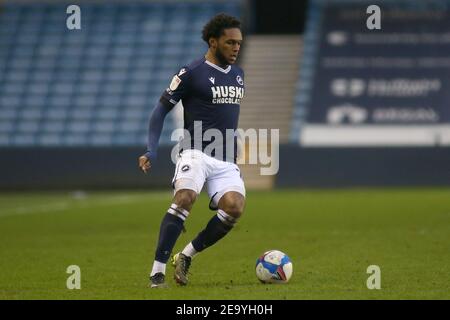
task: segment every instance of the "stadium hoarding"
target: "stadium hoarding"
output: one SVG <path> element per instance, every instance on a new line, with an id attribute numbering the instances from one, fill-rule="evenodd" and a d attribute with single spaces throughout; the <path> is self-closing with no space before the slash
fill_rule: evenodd
<path id="1" fill-rule="evenodd" d="M 301 128 L 299 139 L 303 146 L 450 146 L 450 2 L 445 0 L 436 1 L 381 1 L 381 29 L 368 30 L 366 22 L 370 14 L 366 13 L 368 2 L 343 1 L 339 3 L 330 1 L 317 1 L 313 3 L 317 13 L 314 17 L 316 42 L 308 43 L 308 37 L 304 46 L 315 45 L 316 56 L 313 60 L 310 96 L 306 105 L 307 113 L 306 121 Z"/>

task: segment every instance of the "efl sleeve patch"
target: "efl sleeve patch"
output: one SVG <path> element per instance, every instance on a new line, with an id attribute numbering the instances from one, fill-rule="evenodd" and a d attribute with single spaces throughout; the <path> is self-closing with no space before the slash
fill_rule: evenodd
<path id="1" fill-rule="evenodd" d="M 187 85 L 189 82 L 188 71 L 187 67 L 183 67 L 178 73 L 174 75 L 169 85 L 163 93 L 162 95 L 166 100 L 172 104 L 176 104 L 187 95 L 188 91 Z"/>
<path id="2" fill-rule="evenodd" d="M 169 88 L 171 91 L 175 91 L 178 87 L 181 82 L 181 79 L 177 76 L 179 75 L 175 75 L 172 79 L 171 83 L 170 84 Z"/>

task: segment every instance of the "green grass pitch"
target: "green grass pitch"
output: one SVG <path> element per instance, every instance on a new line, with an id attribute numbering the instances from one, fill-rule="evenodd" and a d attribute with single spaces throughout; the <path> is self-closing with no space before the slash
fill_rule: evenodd
<path id="1" fill-rule="evenodd" d="M 94 192 L 85 194 L 55 193 L 0 193 L 0 299 L 289 299 L 450 299 L 450 189 L 425 189 L 285 190 L 270 192 L 248 192 L 246 212 L 235 229 L 224 239 L 195 258 L 191 269 L 190 284 L 186 287 L 177 287 L 172 279 L 172 268 L 168 266 L 169 289 L 148 289 L 147 285 L 161 218 L 171 202 L 171 193 L 150 191 Z M 287 253 L 293 261 L 294 273 L 288 285 L 263 285 L 257 281 L 254 271 L 256 258 L 267 249 L 278 249 Z M 208 200 L 203 194 L 198 200 L 186 224 L 187 232 L 181 235 L 174 252 L 178 251 L 200 231 L 214 212 L 207 210 Z M 78 265 L 81 269 L 81 290 L 68 290 L 66 286 L 68 265 Z M 381 270 L 381 290 L 369 290 L 366 285 L 368 265 L 378 265 Z"/>

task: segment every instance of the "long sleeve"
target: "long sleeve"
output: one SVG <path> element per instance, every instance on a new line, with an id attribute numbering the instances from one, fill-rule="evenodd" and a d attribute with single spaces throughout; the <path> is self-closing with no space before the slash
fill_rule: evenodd
<path id="1" fill-rule="evenodd" d="M 147 151 L 146 156 L 152 161 L 156 160 L 157 157 L 158 145 L 166 115 L 170 112 L 173 107 L 166 104 L 164 104 L 160 101 L 153 110 L 150 116 L 149 122 L 148 133 Z"/>

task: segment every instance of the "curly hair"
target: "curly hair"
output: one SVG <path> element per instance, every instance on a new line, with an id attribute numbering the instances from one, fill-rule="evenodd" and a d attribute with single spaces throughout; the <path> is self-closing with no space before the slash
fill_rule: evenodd
<path id="1" fill-rule="evenodd" d="M 212 36 L 212 38 L 219 38 L 223 33 L 224 29 L 235 28 L 241 28 L 241 22 L 236 18 L 232 16 L 228 15 L 224 13 L 219 13 L 210 20 L 204 27 L 202 31 L 202 39 L 209 45 L 209 40 Z"/>

